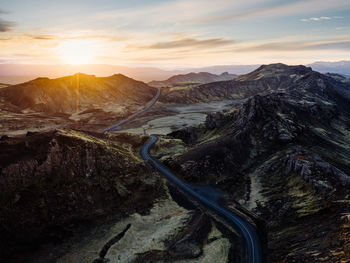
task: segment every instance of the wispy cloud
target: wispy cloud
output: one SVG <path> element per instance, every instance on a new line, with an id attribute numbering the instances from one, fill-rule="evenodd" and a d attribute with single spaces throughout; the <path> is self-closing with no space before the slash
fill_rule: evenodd
<path id="1" fill-rule="evenodd" d="M 212 48 L 220 46 L 224 46 L 226 45 L 235 43 L 235 41 L 222 38 L 211 38 L 205 39 L 187 38 L 183 38 L 183 39 L 161 42 L 154 43 L 150 45 L 142 46 L 140 46 L 140 48 L 145 49 L 165 49 L 186 48 L 197 47 L 204 48 Z"/>
<path id="2" fill-rule="evenodd" d="M 39 35 L 31 34 L 24 34 L 25 37 L 35 40 L 54 40 L 57 38 L 53 35 L 43 35 L 37 34 Z"/>
<path id="3" fill-rule="evenodd" d="M 15 23 L 8 21 L 6 21 L 0 18 L 0 32 L 7 32 L 12 30 L 15 25 Z"/>
<path id="4" fill-rule="evenodd" d="M 313 17 L 300 19 L 300 21 L 304 22 L 317 21 L 327 20 L 336 19 L 341 19 L 345 17 L 339 16 L 335 16 L 331 17 L 327 16 L 321 16 L 319 17 Z"/>
<path id="5" fill-rule="evenodd" d="M 300 19 L 300 21 L 304 22 L 317 21 L 327 20 L 331 20 L 331 17 L 322 16 L 320 17 L 313 17 Z"/>
<path id="6" fill-rule="evenodd" d="M 194 19 L 193 22 L 199 24 L 204 23 L 208 23 L 228 21 L 239 19 L 249 18 L 256 17 L 273 16 L 277 17 L 293 15 L 302 14 L 307 14 L 311 12 L 317 12 L 333 10 L 338 10 L 344 8 L 350 8 L 349 0 L 335 0 L 331 1 L 327 0 L 297 0 L 299 1 L 287 2 L 276 2 L 269 5 L 264 4 L 259 7 L 254 7 L 248 8 L 241 10 L 233 9 L 229 11 L 224 11 L 220 14 L 214 15 L 213 14 L 208 16 Z"/>
<path id="7" fill-rule="evenodd" d="M 15 23 L 13 22 L 7 21 L 0 18 L 0 32 L 7 32 L 12 30 L 15 25 Z M 8 12 L 4 10 L 0 9 L 0 14 L 8 14 Z"/>
<path id="8" fill-rule="evenodd" d="M 350 30 L 350 26 L 343 26 L 341 27 L 336 27 L 336 30 Z"/>
<path id="9" fill-rule="evenodd" d="M 327 38 L 318 40 L 302 41 L 294 41 L 290 42 L 280 41 L 275 41 L 258 44 L 254 45 L 250 44 L 246 47 L 240 48 L 235 51 L 244 52 L 258 52 L 267 51 L 272 52 L 277 51 L 275 52 L 284 51 L 296 51 L 319 50 L 343 50 L 350 51 L 350 36 L 339 36 L 341 37 Z"/>

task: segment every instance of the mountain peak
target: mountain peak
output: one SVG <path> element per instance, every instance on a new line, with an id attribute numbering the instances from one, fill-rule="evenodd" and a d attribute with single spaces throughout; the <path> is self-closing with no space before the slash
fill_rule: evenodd
<path id="1" fill-rule="evenodd" d="M 91 77 L 89 78 L 93 77 L 97 77 L 95 75 L 91 75 L 79 72 L 77 73 L 76 73 L 72 76 L 75 77 L 81 77 L 79 78 L 84 77 Z"/>
<path id="2" fill-rule="evenodd" d="M 259 79 L 263 77 L 293 76 L 301 76 L 309 73 L 312 72 L 312 68 L 301 65 L 289 66 L 285 64 L 281 63 L 275 63 L 273 64 L 263 65 L 258 68 L 252 72 L 241 76 L 237 79 L 240 80 L 255 80 Z"/>

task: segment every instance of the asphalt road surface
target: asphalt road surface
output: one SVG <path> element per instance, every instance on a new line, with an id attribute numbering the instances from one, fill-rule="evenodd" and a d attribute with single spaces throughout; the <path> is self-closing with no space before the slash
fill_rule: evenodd
<path id="1" fill-rule="evenodd" d="M 118 130 L 122 129 L 122 127 L 121 125 L 134 119 L 138 116 L 151 108 L 156 102 L 160 95 L 160 89 L 159 87 L 155 96 L 152 100 L 146 107 L 139 111 L 131 115 L 127 118 L 114 125 L 107 128 L 101 131 L 103 133 L 105 133 L 112 130 Z"/>
<path id="2" fill-rule="evenodd" d="M 250 223 L 240 216 L 232 211 L 225 208 L 221 206 L 214 201 L 206 198 L 195 191 L 188 185 L 182 181 L 177 177 L 169 170 L 165 167 L 156 159 L 152 157 L 149 153 L 150 150 L 154 145 L 158 139 L 158 137 L 154 135 L 149 135 L 150 139 L 146 144 L 144 144 L 140 152 L 143 159 L 152 163 L 156 169 L 160 172 L 170 181 L 205 207 L 209 209 L 230 224 L 230 225 L 238 227 L 243 235 L 246 241 L 247 248 L 248 254 L 248 263 L 262 263 L 262 251 L 260 242 L 259 237 L 254 227 Z"/>

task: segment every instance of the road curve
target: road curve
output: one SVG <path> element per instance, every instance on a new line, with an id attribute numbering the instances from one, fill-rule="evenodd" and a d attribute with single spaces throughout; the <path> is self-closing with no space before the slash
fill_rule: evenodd
<path id="1" fill-rule="evenodd" d="M 246 242 L 248 257 L 248 263 L 262 263 L 262 250 L 258 234 L 255 229 L 250 223 L 240 216 L 232 211 L 201 195 L 195 191 L 185 183 L 183 182 L 157 160 L 151 156 L 149 152 L 159 138 L 154 135 L 149 135 L 150 140 L 145 143 L 141 149 L 140 153 L 143 159 L 152 163 L 156 169 L 160 172 L 170 181 L 205 207 L 212 211 L 229 224 L 238 227 L 242 233 Z M 159 87 L 157 93 L 150 103 L 142 110 L 133 114 L 127 118 L 114 125 L 107 128 L 101 131 L 103 133 L 113 130 L 123 129 L 121 125 L 135 118 L 147 110 L 155 104 L 160 95 L 160 91 Z"/>
<path id="2" fill-rule="evenodd" d="M 125 123 L 130 121 L 138 116 L 144 112 L 150 109 L 156 102 L 160 95 L 160 88 L 158 88 L 156 94 L 152 100 L 146 107 L 139 111 L 131 115 L 127 118 L 114 125 L 107 128 L 101 131 L 101 133 L 105 133 L 112 130 L 118 130 L 122 129 L 122 125 Z"/>
<path id="3" fill-rule="evenodd" d="M 156 159 L 151 156 L 149 152 L 154 145 L 158 139 L 158 137 L 154 135 L 149 135 L 150 140 L 145 143 L 141 149 L 140 153 L 143 159 L 152 163 L 156 169 L 160 172 L 170 181 L 194 199 L 216 214 L 218 215 L 228 223 L 235 226 L 239 228 L 243 235 L 246 241 L 247 248 L 248 254 L 248 263 L 262 263 L 262 250 L 258 234 L 253 226 L 243 218 L 232 211 L 225 208 L 221 206 L 215 202 L 210 200 L 199 194 L 190 188 L 187 184 L 182 181 L 177 177 L 169 170 L 165 167 Z"/>

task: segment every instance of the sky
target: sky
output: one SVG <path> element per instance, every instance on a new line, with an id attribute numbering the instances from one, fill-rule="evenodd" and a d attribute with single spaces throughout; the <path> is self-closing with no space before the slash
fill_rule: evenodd
<path id="1" fill-rule="evenodd" d="M 0 63 L 41 64 L 103 64 L 133 66 L 154 66 L 168 68 L 195 67 L 217 65 L 264 64 L 278 62 L 289 64 L 305 64 L 317 61 L 329 61 L 350 60 L 350 0 L 183 0 L 174 1 L 168 0 L 130 0 L 126 1 L 116 0 L 62 0 L 58 1 L 38 0 L 0 0 Z"/>

